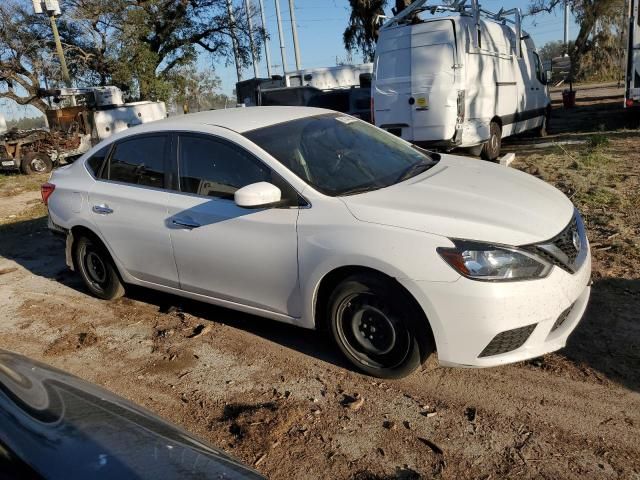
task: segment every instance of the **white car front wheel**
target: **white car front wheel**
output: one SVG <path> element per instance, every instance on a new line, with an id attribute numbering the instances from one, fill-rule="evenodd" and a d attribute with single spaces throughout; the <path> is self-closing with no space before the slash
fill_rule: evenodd
<path id="1" fill-rule="evenodd" d="M 411 300 L 390 281 L 375 275 L 361 274 L 348 277 L 337 286 L 329 300 L 329 320 L 333 338 L 338 347 L 349 361 L 360 370 L 369 375 L 384 378 L 402 378 L 417 369 L 433 350 L 424 315 L 417 311 Z"/>

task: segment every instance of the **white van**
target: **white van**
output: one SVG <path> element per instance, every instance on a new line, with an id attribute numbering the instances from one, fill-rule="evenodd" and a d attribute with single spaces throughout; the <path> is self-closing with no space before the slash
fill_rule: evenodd
<path id="1" fill-rule="evenodd" d="M 629 4 L 629 26 L 627 60 L 627 64 L 625 82 L 625 108 L 640 107 L 640 0 L 632 0 Z"/>
<path id="2" fill-rule="evenodd" d="M 532 39 L 526 34 L 521 34 L 519 9 L 493 14 L 480 9 L 475 0 L 472 5 L 450 6 L 426 6 L 426 1 L 418 0 L 381 27 L 375 55 L 372 94 L 374 122 L 378 126 L 416 144 L 441 147 L 446 149 L 465 147 L 487 159 L 496 159 L 500 152 L 501 138 L 535 128 L 541 133 L 545 133 L 550 107 L 546 78 Z M 452 10 L 453 15 L 423 18 L 426 14 Z"/>

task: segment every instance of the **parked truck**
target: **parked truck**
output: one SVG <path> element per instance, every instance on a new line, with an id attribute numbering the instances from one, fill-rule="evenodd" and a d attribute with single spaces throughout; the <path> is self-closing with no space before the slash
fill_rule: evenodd
<path id="1" fill-rule="evenodd" d="M 71 161 L 89 150 L 92 146 L 118 132 L 135 125 L 166 118 L 166 108 L 164 102 L 152 102 L 148 101 L 125 103 L 121 89 L 112 86 L 83 88 L 68 88 L 39 91 L 39 97 L 50 98 L 57 107 L 48 109 L 45 113 L 50 129 L 10 130 L 0 135 L 0 166 L 2 170 L 14 170 L 27 174 L 47 172 L 62 161 Z"/>
<path id="2" fill-rule="evenodd" d="M 309 106 L 329 109 L 346 113 L 369 122 L 370 117 L 371 76 L 373 67 L 371 63 L 355 65 L 346 65 L 298 70 L 274 78 L 253 79 L 237 82 L 236 87 L 238 103 L 247 106 Z"/>
<path id="3" fill-rule="evenodd" d="M 381 26 L 374 62 L 372 100 L 375 125 L 416 144 L 445 149 L 465 147 L 491 161 L 499 156 L 502 138 L 528 130 L 536 130 L 541 134 L 545 133 L 550 110 L 546 76 L 532 39 L 521 27 L 520 9 L 502 10 L 494 14 L 482 9 L 475 0 L 469 4 L 464 0 L 458 0 L 445 5 L 432 5 L 423 0 L 417 0 Z"/>
<path id="4" fill-rule="evenodd" d="M 625 82 L 625 108 L 640 107 L 640 0 L 629 0 L 629 27 L 627 59 L 627 64 Z"/>

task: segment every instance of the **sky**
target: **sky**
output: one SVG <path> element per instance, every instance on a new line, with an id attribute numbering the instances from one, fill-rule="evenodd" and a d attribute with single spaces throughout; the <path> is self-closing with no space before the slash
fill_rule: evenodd
<path id="1" fill-rule="evenodd" d="M 349 60 L 342 42 L 342 34 L 348 23 L 349 15 L 349 0 L 295 0 L 295 14 L 298 33 L 302 68 L 334 66 L 337 62 Z M 295 70 L 295 62 L 288 0 L 263 0 L 268 31 L 270 36 L 269 45 L 273 74 L 283 73 L 274 2 L 279 1 L 283 24 L 287 71 Z M 524 27 L 531 35 L 538 47 L 549 41 L 563 39 L 563 12 L 559 10 L 551 14 L 541 14 L 524 19 Z M 232 94 L 237 78 L 234 64 L 225 65 L 225 59 L 218 59 L 214 62 L 204 53 L 199 60 L 199 68 L 213 69 L 222 81 L 222 91 L 228 95 Z M 0 100 L 0 112 L 9 118 L 38 114 L 34 107 L 21 107 L 9 100 Z M 502 6 L 506 9 L 518 7 L 526 11 L 529 0 L 480 0 L 481 7 L 491 11 L 498 11 Z M 267 75 L 264 51 L 259 66 L 259 76 Z M 570 39 L 574 39 L 577 34 L 577 27 L 572 17 L 570 29 Z M 251 66 L 243 71 L 243 79 L 253 78 L 253 70 Z M 362 63 L 362 56 L 355 51 L 352 56 L 352 63 Z M 391 16 L 390 7 L 396 3 L 390 0 L 386 14 Z M 245 0 L 232 0 L 239 5 Z M 431 4 L 441 3 L 434 0 Z M 251 0 L 257 5 L 257 0 Z"/>
<path id="2" fill-rule="evenodd" d="M 345 60 L 347 55 L 342 42 L 342 34 L 348 23 L 349 17 L 349 0 L 295 0 L 295 15 L 298 32 L 302 68 L 326 67 L 336 65 L 336 59 Z M 288 0 L 267 0 L 263 0 L 270 47 L 273 74 L 282 74 L 282 65 L 275 9 L 275 1 L 279 1 L 284 30 L 287 71 L 295 70 L 295 62 Z M 540 14 L 533 17 L 525 18 L 524 27 L 531 35 L 538 48 L 551 40 L 563 40 L 563 11 L 559 10 L 551 14 Z M 205 57 L 201 57 L 201 64 L 209 68 L 213 67 L 222 81 L 223 91 L 230 95 L 235 86 L 237 78 L 234 62 L 225 67 L 223 60 L 214 65 Z M 530 3 L 526 0 L 479 0 L 484 9 L 496 12 L 502 7 L 506 9 L 518 7 L 525 11 Z M 570 39 L 575 39 L 578 29 L 572 17 L 570 24 Z M 266 77 L 266 62 L 263 54 L 260 63 L 259 74 Z M 243 70 L 243 79 L 253 78 L 253 67 Z M 353 63 L 362 63 L 362 56 L 355 51 L 352 56 Z M 396 4 L 393 0 L 389 0 L 386 14 L 391 16 L 391 7 Z M 445 2 L 430 1 L 431 5 Z"/>

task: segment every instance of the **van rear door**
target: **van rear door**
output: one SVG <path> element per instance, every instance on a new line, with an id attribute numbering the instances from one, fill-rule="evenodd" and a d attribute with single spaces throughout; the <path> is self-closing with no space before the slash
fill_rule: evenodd
<path id="1" fill-rule="evenodd" d="M 453 20 L 440 20 L 427 22 L 412 26 L 411 42 L 412 88 L 411 103 L 413 134 L 412 141 L 448 141 L 453 140 L 458 112 L 458 91 L 455 80 L 456 64 L 456 43 Z"/>
<path id="2" fill-rule="evenodd" d="M 372 91 L 374 119 L 376 125 L 408 140 L 412 140 L 412 117 L 409 102 L 411 95 L 411 40 L 410 29 L 402 26 L 383 31 L 376 47 L 376 57 L 374 65 L 374 79 Z"/>
<path id="3" fill-rule="evenodd" d="M 450 140 L 454 137 L 457 112 L 457 90 L 455 86 L 456 42 L 454 30 L 454 23 L 450 20 L 436 20 L 408 26 L 402 26 L 383 31 L 378 41 L 374 69 L 374 82 L 373 91 L 375 124 L 410 141 L 431 141 Z"/>

